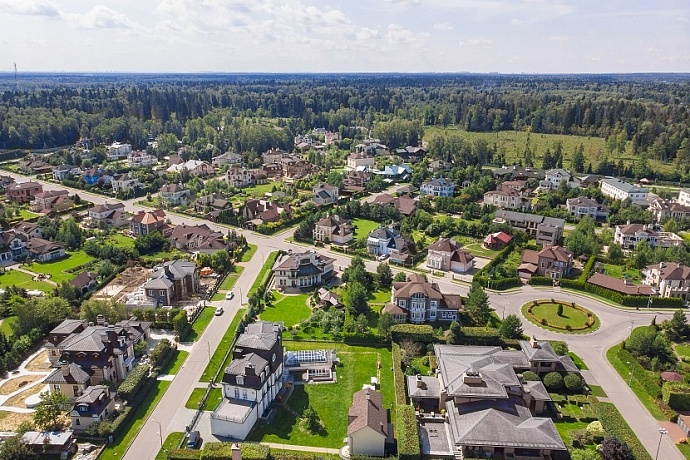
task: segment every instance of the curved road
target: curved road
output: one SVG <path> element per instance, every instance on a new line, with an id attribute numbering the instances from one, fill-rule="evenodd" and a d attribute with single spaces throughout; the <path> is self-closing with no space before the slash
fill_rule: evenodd
<path id="1" fill-rule="evenodd" d="M 551 288 L 537 289 L 528 286 L 509 293 L 488 292 L 492 307 L 501 315 L 516 314 L 521 317 L 520 307 L 531 300 L 552 298 L 569 302 L 574 301 L 597 314 L 602 322 L 600 328 L 593 333 L 582 335 L 568 335 L 544 330 L 524 319 L 523 326 L 526 335 L 536 335 L 539 339 L 566 340 L 570 349 L 583 359 L 589 368 L 588 375 L 590 382 L 600 385 L 606 393 L 610 402 L 614 403 L 652 457 L 655 456 L 660 437 L 658 432 L 659 424 L 648 412 L 606 359 L 606 350 L 628 337 L 632 327 L 649 324 L 655 314 L 659 322 L 673 313 L 641 310 L 625 310 L 612 307 L 586 296 L 563 291 L 555 291 Z M 209 348 L 215 351 L 240 304 L 240 299 L 238 295 L 231 301 L 222 301 L 226 313 L 214 319 L 194 347 L 183 367 L 178 373 L 150 417 L 151 423 L 146 423 L 124 456 L 127 460 L 154 459 L 159 449 L 159 423 L 163 438 L 181 424 L 172 422 L 196 385 L 208 360 Z M 269 237 L 241 229 L 234 229 L 243 234 L 249 243 L 258 245 L 259 249 L 255 257 L 245 265 L 245 269 L 236 284 L 236 290 L 246 295 L 271 250 L 283 250 L 304 251 L 305 247 L 284 241 L 290 230 Z M 65 189 L 97 204 L 120 201 L 114 199 L 38 180 L 44 185 L 44 189 Z M 669 438 L 664 436 L 660 445 L 659 458 L 666 460 L 680 460 L 685 459 Z M 443 292 L 467 295 L 468 287 L 457 283 L 446 277 L 439 278 L 434 275 L 433 280 L 439 284 Z M 199 220 L 215 230 L 227 232 L 231 227 L 216 224 L 203 220 L 168 213 L 171 223 L 178 224 Z M 338 253 L 328 252 L 328 256 L 333 257 L 336 268 L 348 266 L 350 259 Z M 126 211 L 134 213 L 147 208 L 134 204 L 134 200 L 123 201 Z M 366 261 L 367 270 L 374 271 L 379 263 L 372 261 Z M 28 177 L 9 173 L 20 181 L 27 181 Z"/>

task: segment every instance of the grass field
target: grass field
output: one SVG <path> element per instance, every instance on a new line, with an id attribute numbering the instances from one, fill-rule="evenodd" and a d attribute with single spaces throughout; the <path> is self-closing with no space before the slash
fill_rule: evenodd
<path id="1" fill-rule="evenodd" d="M 233 272 L 229 273 L 222 283 L 218 291 L 214 295 L 211 300 L 214 301 L 221 301 L 225 299 L 225 295 L 228 291 L 232 290 L 237 281 L 239 277 L 242 273 L 245 267 L 239 266 L 235 266 Z"/>
<path id="2" fill-rule="evenodd" d="M 624 266 L 619 265 L 607 264 L 603 264 L 603 268 L 606 270 L 606 274 L 614 278 L 623 279 L 626 274 L 630 280 L 635 281 L 641 281 L 641 274 L 640 270 L 634 269 L 630 269 Z"/>
<path id="3" fill-rule="evenodd" d="M 182 366 L 189 355 L 189 352 L 182 350 L 176 350 L 175 355 L 168 363 L 165 367 L 161 369 L 161 374 L 173 375 L 177 373 Z"/>
<path id="4" fill-rule="evenodd" d="M 135 239 L 124 235 L 120 233 L 115 233 L 110 235 L 106 238 L 106 242 L 117 246 L 123 248 L 128 248 L 126 247 L 134 248 Z"/>
<path id="5" fill-rule="evenodd" d="M 589 386 L 591 395 L 597 397 L 605 398 L 608 396 L 607 395 L 601 386 L 593 385 L 587 385 Z"/>
<path id="6" fill-rule="evenodd" d="M 168 381 L 157 381 L 155 385 L 141 404 L 136 408 L 131 408 L 136 412 L 130 417 L 129 426 L 122 435 L 115 439 L 113 443 L 105 447 L 99 457 L 99 460 L 117 460 L 122 458 L 128 446 L 132 443 L 144 424 L 171 383 Z"/>
<path id="7" fill-rule="evenodd" d="M 690 446 L 686 443 L 681 443 L 683 444 L 678 444 L 676 445 L 680 451 L 683 456 L 687 459 L 690 459 Z"/>
<path id="8" fill-rule="evenodd" d="M 0 275 L 0 288 L 9 287 L 14 285 L 29 290 L 39 290 L 45 292 L 51 292 L 54 288 L 53 286 L 42 281 L 34 281 L 31 275 L 15 270 L 7 270 L 4 274 Z"/>
<path id="9" fill-rule="evenodd" d="M 243 188 L 242 193 L 255 198 L 264 198 L 266 193 L 270 193 L 272 189 L 275 185 L 276 187 L 281 183 L 275 182 L 269 182 L 265 184 L 259 184 L 249 187 Z"/>
<path id="10" fill-rule="evenodd" d="M 206 328 L 210 323 L 214 316 L 215 308 L 213 307 L 206 307 L 199 316 L 193 324 L 190 332 L 185 339 L 185 341 L 192 342 L 196 341 L 203 333 Z"/>
<path id="11" fill-rule="evenodd" d="M 352 221 L 352 223 L 355 228 L 355 236 L 357 240 L 359 240 L 367 237 L 370 232 L 378 228 L 380 224 L 371 220 L 357 218 Z"/>
<path id="12" fill-rule="evenodd" d="M 250 295 L 257 290 L 262 283 L 268 272 L 272 268 L 276 261 L 279 253 L 276 251 L 272 251 L 268 256 L 262 268 L 258 274 L 248 293 L 246 293 L 246 298 L 249 298 Z"/>
<path id="13" fill-rule="evenodd" d="M 600 325 L 598 317 L 592 313 L 594 320 L 592 327 L 576 330 L 587 324 L 588 317 L 586 312 L 576 309 L 565 303 L 563 304 L 563 312 L 562 316 L 558 316 L 558 303 L 544 302 L 532 307 L 531 314 L 527 311 L 532 304 L 531 302 L 522 306 L 522 315 L 534 324 L 545 329 L 563 333 L 576 334 L 588 333 L 596 330 Z M 543 320 L 547 320 L 547 324 L 542 323 Z M 567 331 L 570 326 L 573 330 Z"/>
<path id="14" fill-rule="evenodd" d="M 239 262 L 249 262 L 251 259 L 255 254 L 258 248 L 258 246 L 250 243 L 248 243 L 249 248 L 243 253 Z"/>
<path id="15" fill-rule="evenodd" d="M 311 310 L 307 304 L 310 295 L 305 294 L 284 296 L 280 294 L 274 294 L 278 297 L 273 306 L 266 306 L 259 316 L 261 320 L 273 322 L 276 321 L 282 321 L 286 327 L 296 325 L 309 318 L 311 314 Z"/>
<path id="16" fill-rule="evenodd" d="M 250 440 L 254 441 L 273 442 L 296 445 L 337 448 L 341 447 L 347 431 L 348 411 L 352 401 L 352 395 L 357 391 L 362 389 L 362 385 L 370 382 L 371 377 L 377 375 L 377 360 L 381 359 L 380 383 L 385 408 L 390 408 L 394 401 L 394 390 L 391 351 L 385 348 L 355 347 L 333 342 L 315 343 L 308 343 L 285 341 L 286 350 L 335 348 L 342 366 L 337 367 L 337 383 L 313 385 L 295 385 L 294 391 L 287 403 L 292 411 L 279 407 L 275 419 L 268 425 L 260 421 L 250 435 Z M 298 420 L 294 413 L 301 414 L 308 406 L 312 406 L 319 416 L 325 428 L 321 433 L 315 434 L 306 433 L 300 429 Z"/>
<path id="17" fill-rule="evenodd" d="M 92 261 L 96 260 L 81 250 L 68 253 L 66 257 L 56 261 L 45 263 L 35 262 L 26 267 L 28 270 L 36 273 L 41 273 L 50 275 L 50 280 L 59 283 L 63 281 L 68 281 L 74 278 L 78 273 L 67 273 L 66 271 L 80 266 Z"/>
<path id="18" fill-rule="evenodd" d="M 582 359 L 573 352 L 568 352 L 567 355 L 570 356 L 573 361 L 578 368 L 578 369 L 583 370 L 588 370 L 588 368 Z"/>
<path id="19" fill-rule="evenodd" d="M 185 434 L 182 432 L 175 432 L 168 435 L 163 444 L 163 449 L 161 449 L 155 458 L 155 460 L 167 460 L 168 456 L 166 450 L 169 452 L 174 449 L 177 449 L 184 438 Z"/>
<path id="20" fill-rule="evenodd" d="M 376 290 L 369 298 L 369 304 L 384 304 L 391 301 L 391 290 Z"/>
<path id="21" fill-rule="evenodd" d="M 199 404 L 206 392 L 206 388 L 194 388 L 188 400 L 185 405 L 186 408 L 191 409 L 197 409 Z M 221 401 L 223 397 L 222 390 L 221 388 L 213 388 L 210 393 L 209 398 L 208 398 L 204 407 L 205 410 L 214 410 Z"/>
<path id="22" fill-rule="evenodd" d="M 200 379 L 203 382 L 209 382 L 218 370 L 225 367 L 231 358 L 231 355 L 228 356 L 228 361 L 224 363 L 223 359 L 225 354 L 234 340 L 236 331 L 238 326 L 246 311 L 245 309 L 239 309 L 219 345 L 214 352 Z"/>
<path id="23" fill-rule="evenodd" d="M 674 348 L 676 352 L 679 356 L 684 356 L 690 358 L 690 344 L 678 344 L 674 346 Z"/>
<path id="24" fill-rule="evenodd" d="M 10 338 L 13 334 L 12 329 L 12 324 L 16 321 L 17 317 L 15 316 L 11 316 L 0 320 L 0 333 L 4 334 L 6 338 Z"/>

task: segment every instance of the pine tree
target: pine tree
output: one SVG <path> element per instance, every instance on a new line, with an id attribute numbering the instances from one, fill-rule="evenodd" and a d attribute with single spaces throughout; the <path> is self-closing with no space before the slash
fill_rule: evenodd
<path id="1" fill-rule="evenodd" d="M 465 307 L 465 310 L 475 325 L 480 326 L 486 325 L 490 318 L 491 314 L 491 309 L 489 303 L 489 299 L 482 286 L 477 282 L 473 282 L 469 292 Z"/>

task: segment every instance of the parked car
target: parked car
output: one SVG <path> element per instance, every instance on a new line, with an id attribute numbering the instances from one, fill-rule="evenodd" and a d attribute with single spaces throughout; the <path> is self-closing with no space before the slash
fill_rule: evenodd
<path id="1" fill-rule="evenodd" d="M 219 316 L 223 314 L 224 310 L 223 307 L 217 307 L 215 310 L 215 316 Z"/>
<path id="2" fill-rule="evenodd" d="M 192 433 L 191 431 L 187 444 L 187 448 L 194 449 L 198 449 L 202 441 L 202 439 L 199 431 L 193 431 Z"/>
<path id="3" fill-rule="evenodd" d="M 386 260 L 389 256 L 388 254 L 384 254 L 380 255 L 376 258 L 378 261 L 382 261 Z"/>
<path id="4" fill-rule="evenodd" d="M 226 292 L 225 298 L 226 300 L 230 300 L 234 298 L 234 293 L 235 292 L 231 291 L 227 293 Z"/>

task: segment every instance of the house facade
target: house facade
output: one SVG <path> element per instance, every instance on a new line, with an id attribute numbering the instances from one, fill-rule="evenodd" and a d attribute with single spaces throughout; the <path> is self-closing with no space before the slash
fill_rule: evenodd
<path id="1" fill-rule="evenodd" d="M 131 215 L 124 211 L 125 207 L 123 203 L 106 203 L 94 206 L 88 209 L 88 219 L 86 225 L 102 228 L 127 226 L 130 221 Z"/>
<path id="2" fill-rule="evenodd" d="M 147 235 L 156 231 L 163 231 L 166 226 L 166 214 L 161 208 L 153 211 L 140 211 L 131 218 L 130 231 L 134 236 Z"/>
<path id="3" fill-rule="evenodd" d="M 433 197 L 451 197 L 454 195 L 455 187 L 454 183 L 442 177 L 438 178 L 433 178 L 432 180 L 423 182 L 420 188 L 420 194 Z"/>
<path id="4" fill-rule="evenodd" d="M 554 279 L 558 279 L 570 275 L 573 267 L 573 254 L 568 250 L 560 246 L 544 244 L 542 250 L 536 251 L 527 249 L 523 252 L 522 263 L 518 268 L 518 272 L 520 276 L 528 278 L 535 275 L 549 277 Z"/>
<path id="5" fill-rule="evenodd" d="M 653 213 L 656 221 L 661 222 L 670 219 L 685 219 L 690 218 L 690 206 L 682 204 L 679 202 L 670 201 L 659 198 L 652 200 L 648 210 Z"/>
<path id="6" fill-rule="evenodd" d="M 359 168 L 365 168 L 363 169 L 373 168 L 375 164 L 375 157 L 371 156 L 364 153 L 354 153 L 349 155 L 347 159 L 347 168 L 351 170 L 355 170 Z"/>
<path id="7" fill-rule="evenodd" d="M 312 188 L 313 196 L 313 201 L 318 205 L 324 205 L 333 204 L 337 202 L 339 197 L 339 191 L 338 187 L 327 183 L 320 183 L 316 185 Z"/>
<path id="8" fill-rule="evenodd" d="M 180 184 L 165 184 L 160 188 L 159 194 L 163 203 L 169 206 L 188 205 L 191 199 L 191 191 Z"/>
<path id="9" fill-rule="evenodd" d="M 73 206 L 73 202 L 67 190 L 49 190 L 34 194 L 30 207 L 33 212 L 47 214 L 53 212 L 62 212 Z"/>
<path id="10" fill-rule="evenodd" d="M 230 167 L 226 172 L 224 178 L 227 183 L 232 187 L 241 188 L 248 187 L 257 183 L 256 176 L 257 171 L 255 170 L 248 169 L 244 167 Z"/>
<path id="11" fill-rule="evenodd" d="M 259 321 L 247 326 L 237 339 L 230 364 L 225 370 L 222 378 L 223 400 L 211 415 L 211 432 L 215 435 L 240 440 L 244 440 L 257 421 L 262 418 L 269 406 L 277 397 L 283 386 L 283 356 L 285 351 L 282 342 L 282 324 Z"/>
<path id="12" fill-rule="evenodd" d="M 224 235 L 220 232 L 211 230 L 206 224 L 191 226 L 184 224 L 180 224 L 175 227 L 169 237 L 172 245 L 176 248 L 181 250 L 211 254 L 221 250 L 226 250 L 227 248 Z"/>
<path id="13" fill-rule="evenodd" d="M 199 270 L 195 263 L 182 259 L 166 262 L 155 268 L 150 277 L 142 286 L 142 288 L 147 298 L 157 307 L 172 305 L 176 302 L 189 299 L 197 293 L 199 288 Z"/>
<path id="14" fill-rule="evenodd" d="M 148 167 L 157 164 L 157 159 L 155 155 L 150 154 L 145 151 L 135 151 L 128 154 L 127 159 L 127 163 L 130 168 L 135 168 Z"/>
<path id="15" fill-rule="evenodd" d="M 570 188 L 578 188 L 580 185 L 580 181 L 570 174 L 567 170 L 563 169 L 550 169 L 545 172 L 545 177 L 542 186 L 549 189 L 557 189 L 561 183 L 565 182 Z"/>
<path id="16" fill-rule="evenodd" d="M 571 198 L 566 201 L 566 208 L 570 215 L 580 219 L 584 217 L 588 217 L 594 220 L 603 220 L 607 219 L 610 213 L 610 208 L 598 203 L 596 200 L 584 197 L 577 197 L 575 198 Z"/>
<path id="17" fill-rule="evenodd" d="M 642 202 L 647 200 L 649 192 L 648 189 L 631 184 L 616 178 L 607 178 L 600 181 L 600 187 L 603 195 L 611 198 L 623 201 L 629 198 L 634 202 Z"/>
<path id="18" fill-rule="evenodd" d="M 332 216 L 328 216 L 321 219 L 314 224 L 313 237 L 315 241 L 319 241 L 325 243 L 329 243 L 341 245 L 347 245 L 354 239 L 354 229 L 349 221 L 336 215 Z"/>
<path id="19" fill-rule="evenodd" d="M 110 146 L 107 147 L 107 156 L 108 160 L 116 160 L 120 159 L 125 158 L 132 152 L 131 144 L 117 142 L 113 142 Z"/>
<path id="20" fill-rule="evenodd" d="M 278 259 L 272 269 L 275 281 L 275 285 L 278 289 L 286 291 L 297 291 L 311 288 L 323 284 L 335 276 L 333 264 L 335 259 L 319 254 L 314 251 L 308 251 L 300 253 L 294 253 L 290 251 Z"/>
<path id="21" fill-rule="evenodd" d="M 134 177 L 131 173 L 119 174 L 112 177 L 111 183 L 112 189 L 114 193 L 119 193 L 126 194 L 134 191 L 135 189 L 144 187 L 138 178 Z"/>
<path id="22" fill-rule="evenodd" d="M 512 187 L 503 186 L 503 183 L 497 190 L 489 191 L 484 194 L 484 199 L 483 203 L 486 205 L 494 206 L 499 209 L 503 209 L 521 211 L 525 211 L 531 209 L 531 200 L 529 197 L 529 189 L 519 190 Z"/>
<path id="23" fill-rule="evenodd" d="M 428 253 L 426 261 L 426 266 L 434 270 L 450 271 L 458 273 L 466 273 L 474 268 L 474 256 L 466 251 L 462 250 L 462 246 L 452 239 L 448 238 L 441 238 L 428 247 Z"/>
<path id="24" fill-rule="evenodd" d="M 402 264 L 406 263 L 414 251 L 414 247 L 412 243 L 408 238 L 403 236 L 400 231 L 392 227 L 381 227 L 370 232 L 368 236 L 366 245 L 368 253 L 377 256 L 388 256 L 392 262 Z"/>
<path id="25" fill-rule="evenodd" d="M 679 247 L 683 245 L 683 239 L 674 233 L 669 232 L 657 231 L 653 225 L 649 224 L 629 224 L 625 225 L 620 225 L 616 226 L 616 230 L 614 236 L 614 242 L 626 250 L 633 250 L 640 242 L 644 241 L 651 247 L 661 247 L 665 248 L 674 247 Z"/>
<path id="26" fill-rule="evenodd" d="M 167 168 L 166 172 L 172 172 L 181 173 L 186 170 L 191 176 L 196 177 L 206 177 L 212 175 L 214 172 L 213 167 L 209 164 L 203 161 L 197 160 L 189 160 L 186 162 L 171 165 Z"/>
<path id="27" fill-rule="evenodd" d="M 647 266 L 643 271 L 644 283 L 654 288 L 655 292 L 661 297 L 679 297 L 688 300 L 690 292 L 690 267 L 678 262 L 661 262 L 661 263 Z"/>
<path id="28" fill-rule="evenodd" d="M 553 245 L 558 243 L 562 237 L 565 224 L 565 220 L 556 218 L 548 217 L 532 214 L 503 210 L 498 210 L 494 215 L 494 223 L 500 224 L 506 223 L 519 230 L 525 231 L 529 235 L 535 239 L 538 245 L 545 243 Z"/>
<path id="29" fill-rule="evenodd" d="M 243 159 L 241 155 L 235 152 L 227 152 L 217 156 L 212 159 L 212 166 L 215 168 L 219 168 L 226 164 L 228 165 L 241 166 L 243 162 Z"/>
<path id="30" fill-rule="evenodd" d="M 490 234 L 485 237 L 483 241 L 483 246 L 488 249 L 495 250 L 501 250 L 505 248 L 512 240 L 512 236 L 506 233 L 501 231 Z"/>
<path id="31" fill-rule="evenodd" d="M 412 215 L 417 209 L 419 202 L 408 195 L 402 195 L 395 197 L 389 194 L 381 194 L 376 197 L 372 203 L 373 205 L 390 206 L 395 207 L 402 215 L 407 216 Z"/>
<path id="32" fill-rule="evenodd" d="M 74 431 L 78 432 L 87 430 L 90 425 L 107 420 L 115 411 L 115 404 L 114 399 L 108 387 L 104 385 L 88 386 L 75 400 L 72 407 L 68 414 L 71 420 L 71 426 Z"/>
<path id="33" fill-rule="evenodd" d="M 450 322 L 458 320 L 458 311 L 462 308 L 462 301 L 460 295 L 443 294 L 437 283 L 426 282 L 420 274 L 415 274 L 408 275 L 407 282 L 393 282 L 391 302 L 384 306 L 383 312 L 391 314 L 395 322 L 401 323 L 409 322 L 418 324 L 437 321 Z"/>
<path id="34" fill-rule="evenodd" d="M 46 240 L 42 238 L 35 237 L 30 239 L 26 244 L 26 251 L 29 257 L 40 262 L 50 262 L 65 257 L 65 248 L 63 244 Z"/>
<path id="35" fill-rule="evenodd" d="M 389 428 L 387 410 L 384 406 L 382 394 L 371 388 L 366 388 L 354 393 L 352 405 L 348 412 L 348 418 L 347 441 L 350 455 L 362 455 L 378 457 L 384 457 L 386 445 L 389 434 Z"/>
<path id="36" fill-rule="evenodd" d="M 12 202 L 23 204 L 24 203 L 29 203 L 33 198 L 36 195 L 43 191 L 41 183 L 30 181 L 26 182 L 18 182 L 10 184 L 6 188 L 7 198 Z"/>

